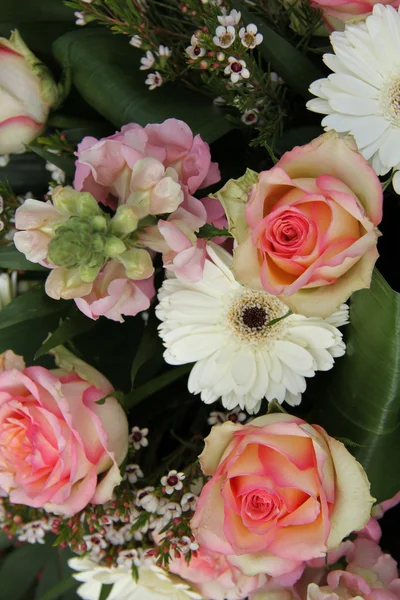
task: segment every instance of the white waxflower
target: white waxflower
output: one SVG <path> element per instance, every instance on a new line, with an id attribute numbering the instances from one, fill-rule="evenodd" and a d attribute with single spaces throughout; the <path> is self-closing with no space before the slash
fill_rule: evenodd
<path id="1" fill-rule="evenodd" d="M 103 585 L 112 585 L 112 589 L 107 597 L 110 600 L 202 600 L 201 596 L 195 592 L 181 579 L 168 573 L 155 565 L 149 559 L 142 560 L 138 570 L 138 578 L 137 582 L 132 576 L 131 568 L 125 562 L 117 567 L 110 567 L 100 566 L 86 557 L 82 558 L 73 558 L 68 561 L 70 568 L 76 571 L 73 576 L 77 581 L 82 582 L 76 593 L 84 600 L 99 600 Z"/>
<path id="2" fill-rule="evenodd" d="M 213 37 L 213 41 L 216 46 L 224 48 L 227 48 L 231 46 L 235 39 L 236 33 L 235 28 L 232 26 L 224 27 L 226 26 L 218 26 L 215 31 L 215 36 Z"/>
<path id="3" fill-rule="evenodd" d="M 158 54 L 160 57 L 162 56 L 167 58 L 171 56 L 171 50 L 166 46 L 160 45 L 158 50 Z"/>
<path id="4" fill-rule="evenodd" d="M 86 21 L 85 16 L 86 16 L 84 12 L 75 11 L 74 14 L 76 18 L 75 24 L 79 26 L 84 26 L 87 24 Z"/>
<path id="5" fill-rule="evenodd" d="M 284 80 L 280 77 L 279 76 L 276 72 L 272 71 L 271 71 L 269 75 L 269 79 L 274 83 L 278 85 L 282 85 L 284 84 Z"/>
<path id="6" fill-rule="evenodd" d="M 230 421 L 236 423 L 240 423 L 246 421 L 247 416 L 244 412 L 240 411 L 240 407 L 236 407 L 235 409 L 227 413 L 216 411 L 211 412 L 208 418 L 208 424 L 212 426 L 217 424 L 221 424 L 229 420 Z"/>
<path id="7" fill-rule="evenodd" d="M 257 122 L 259 117 L 259 113 L 258 109 L 253 108 L 255 109 L 246 109 L 242 115 L 241 117 L 241 121 L 247 125 L 253 125 Z"/>
<path id="8" fill-rule="evenodd" d="M 153 90 L 159 87 L 163 84 L 163 79 L 161 75 L 158 71 L 153 72 L 155 73 L 150 73 L 147 77 L 145 81 L 145 84 L 149 86 L 149 90 Z"/>
<path id="9" fill-rule="evenodd" d="M 241 13 L 235 9 L 231 10 L 229 14 L 227 16 L 227 13 L 226 8 L 221 8 L 222 15 L 218 16 L 217 18 L 219 23 L 224 26 L 232 26 L 237 25 L 240 21 L 241 17 Z"/>
<path id="10" fill-rule="evenodd" d="M 158 512 L 162 517 L 161 521 L 164 527 L 172 520 L 180 517 L 182 513 L 182 509 L 180 505 L 174 502 L 168 502 L 160 508 Z"/>
<path id="11" fill-rule="evenodd" d="M 213 104 L 216 106 L 224 106 L 226 104 L 226 100 L 223 97 L 219 96 L 213 99 Z"/>
<path id="12" fill-rule="evenodd" d="M 114 527 L 107 527 L 105 537 L 106 540 L 113 545 L 123 545 L 131 540 L 133 536 L 131 533 L 131 524 L 127 524 L 117 529 Z"/>
<path id="13" fill-rule="evenodd" d="M 317 98 L 309 101 L 306 106 L 311 110 L 326 115 L 321 122 L 325 129 L 353 135 L 360 152 L 370 163 L 378 175 L 384 175 L 393 167 L 398 168 L 400 164 L 400 65 L 399 61 L 400 49 L 400 15 L 391 5 L 376 4 L 373 9 L 373 14 L 367 17 L 366 21 L 351 25 L 346 25 L 344 32 L 333 32 L 330 39 L 335 54 L 324 54 L 324 63 L 334 72 L 326 78 L 311 83 L 310 90 Z M 395 190 L 400 192 L 399 182 L 394 181 Z"/>
<path id="14" fill-rule="evenodd" d="M 23 542 L 27 542 L 31 544 L 39 543 L 40 544 L 45 544 L 45 535 L 48 530 L 43 521 L 39 520 L 28 523 L 22 527 L 21 531 L 18 535 L 18 540 Z"/>
<path id="15" fill-rule="evenodd" d="M 98 534 L 88 535 L 82 537 L 84 541 L 87 549 L 90 553 L 90 557 L 94 560 L 99 560 L 104 554 L 104 549 L 108 547 L 108 544 L 104 537 Z"/>
<path id="16" fill-rule="evenodd" d="M 130 40 L 129 42 L 133 47 L 140 48 L 142 44 L 142 40 L 139 35 L 133 35 Z"/>
<path id="17" fill-rule="evenodd" d="M 148 447 L 148 441 L 147 437 L 149 430 L 146 428 L 141 429 L 135 425 L 131 430 L 129 437 L 129 442 L 132 443 L 135 449 L 138 450 L 142 447 Z"/>
<path id="18" fill-rule="evenodd" d="M 146 50 L 146 55 L 141 58 L 140 61 L 141 63 L 140 70 L 146 70 L 150 69 L 153 65 L 155 61 L 155 57 L 152 52 L 148 50 L 147 52 Z"/>
<path id="19" fill-rule="evenodd" d="M 137 479 L 142 478 L 145 476 L 144 475 L 139 465 L 135 464 L 128 464 L 126 467 L 124 476 L 124 480 L 128 480 L 130 484 L 134 484 L 139 480 Z"/>
<path id="20" fill-rule="evenodd" d="M 186 46 L 186 51 L 189 56 L 193 59 L 195 59 L 200 58 L 204 56 L 206 52 L 205 48 L 201 47 L 200 42 L 200 40 L 195 36 L 197 35 L 192 35 L 191 40 L 191 45 L 187 47 Z"/>
<path id="21" fill-rule="evenodd" d="M 139 567 L 141 563 L 140 558 L 138 552 L 134 549 L 131 549 L 122 551 L 118 552 L 117 564 L 123 567 L 128 570 L 132 568 L 132 565 Z"/>
<path id="22" fill-rule="evenodd" d="M 178 550 L 184 554 L 186 554 L 190 551 L 197 551 L 199 548 L 199 544 L 193 539 L 187 536 L 182 536 L 182 538 L 178 539 L 177 542 L 177 546 Z"/>
<path id="23" fill-rule="evenodd" d="M 8 273 L 0 273 L 0 310 L 10 303 L 17 294 L 17 271 L 13 271 L 10 276 Z"/>
<path id="24" fill-rule="evenodd" d="M 262 43 L 263 39 L 263 34 L 259 33 L 256 25 L 252 23 L 240 29 L 239 34 L 242 44 L 246 47 L 250 49 L 254 49 L 258 45 Z"/>
<path id="25" fill-rule="evenodd" d="M 154 487 L 149 486 L 141 490 L 138 490 L 136 498 L 136 505 L 142 508 L 146 511 L 151 513 L 155 513 L 159 507 L 159 501 L 157 497 L 153 494 L 154 490 Z"/>
<path id="26" fill-rule="evenodd" d="M 0 155 L 0 167 L 5 167 L 8 163 L 10 159 L 10 155 L 6 154 L 2 154 L 4 155 Z"/>
<path id="27" fill-rule="evenodd" d="M 246 66 L 246 62 L 243 60 L 239 60 L 236 58 L 231 56 L 228 58 L 229 66 L 225 67 L 224 72 L 226 75 L 230 75 L 232 83 L 237 83 L 242 78 L 247 79 L 250 77 L 250 73 Z"/>
<path id="28" fill-rule="evenodd" d="M 156 309 L 157 317 L 162 321 L 159 332 L 166 348 L 164 355 L 166 362 L 173 365 L 195 363 L 190 374 L 188 384 L 189 391 L 195 394 L 200 393 L 203 401 L 208 404 L 220 399 L 225 408 L 232 409 L 238 406 L 251 414 L 258 413 L 263 397 L 270 401 L 277 399 L 281 404 L 284 400 L 293 406 L 300 404 L 302 394 L 306 388 L 306 377 L 313 377 L 317 370 L 330 370 L 334 364 L 334 358 L 344 354 L 345 350 L 341 332 L 327 320 L 288 313 L 289 309 L 282 301 L 264 291 L 258 291 L 243 287 L 234 277 L 231 271 L 232 257 L 220 247 L 211 244 L 206 248 L 212 260 L 206 259 L 203 280 L 194 283 L 174 277 L 165 280 L 159 291 L 159 303 Z M 338 317 L 336 324 L 344 324 L 347 320 L 347 310 L 341 309 L 342 323 Z"/>
<path id="29" fill-rule="evenodd" d="M 194 511 L 196 507 L 198 499 L 198 496 L 190 492 L 188 492 L 183 495 L 181 499 L 181 507 L 183 512 L 188 512 L 186 511 L 190 510 Z"/>
<path id="30" fill-rule="evenodd" d="M 173 494 L 175 490 L 177 491 L 181 490 L 183 486 L 182 482 L 185 478 L 185 475 L 183 473 L 179 473 L 175 470 L 170 470 L 168 475 L 161 477 L 161 485 L 165 488 L 165 492 L 169 495 Z"/>
<path id="31" fill-rule="evenodd" d="M 66 176 L 64 171 L 55 165 L 49 162 L 46 162 L 45 166 L 46 170 L 50 172 L 53 181 L 59 184 L 63 184 L 65 182 L 65 178 Z"/>

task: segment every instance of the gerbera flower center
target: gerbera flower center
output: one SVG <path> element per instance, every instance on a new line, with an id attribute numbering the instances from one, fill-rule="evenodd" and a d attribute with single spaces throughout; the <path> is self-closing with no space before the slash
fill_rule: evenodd
<path id="1" fill-rule="evenodd" d="M 227 320 L 229 328 L 240 341 L 254 344 L 265 341 L 268 338 L 275 338 L 282 330 L 284 325 L 282 320 L 277 323 L 271 324 L 271 322 L 285 315 L 288 311 L 287 307 L 278 299 L 265 292 L 249 290 L 245 290 L 234 297 L 228 309 Z"/>
<path id="2" fill-rule="evenodd" d="M 400 127 L 400 77 L 396 76 L 388 82 L 386 87 L 383 91 L 381 102 L 384 115 L 391 123 L 397 127 Z"/>

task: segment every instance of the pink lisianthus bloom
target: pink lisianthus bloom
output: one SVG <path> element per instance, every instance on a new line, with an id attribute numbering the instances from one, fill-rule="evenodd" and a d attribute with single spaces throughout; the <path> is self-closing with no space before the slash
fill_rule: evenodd
<path id="1" fill-rule="evenodd" d="M 390 5 L 397 9 L 400 4 L 400 0 L 316 0 L 312 0 L 312 5 L 316 8 L 322 10 L 324 20 L 331 30 L 343 30 L 346 23 L 355 23 L 364 19 L 373 12 L 373 7 L 377 4 Z"/>
<path id="2" fill-rule="evenodd" d="M 125 413 L 116 399 L 108 397 L 103 404 L 98 404 L 99 400 L 113 392 L 113 387 L 102 375 L 81 361 L 76 360 L 81 377 L 76 372 L 63 369 L 50 371 L 42 367 L 27 367 L 22 364 L 0 374 L 0 487 L 7 492 L 12 503 L 22 504 L 67 516 L 71 516 L 83 509 L 88 503 L 103 504 L 111 499 L 114 487 L 122 480 L 118 466 L 124 460 L 128 446 L 128 425 Z M 83 378 L 87 372 L 90 381 Z"/>
<path id="3" fill-rule="evenodd" d="M 229 423 L 214 426 L 205 442 L 205 449 L 200 457 L 203 473 L 212 476 L 201 492 L 191 526 L 199 544 L 208 550 L 219 553 L 248 576 L 264 573 L 274 577 L 296 573 L 300 577 L 306 561 L 325 556 L 327 552 L 338 547 L 342 540 L 354 530 L 362 529 L 369 517 L 373 500 L 369 492 L 369 482 L 361 466 L 340 442 L 331 437 L 318 425 L 311 426 L 297 417 L 279 413 L 257 418 L 245 425 Z"/>
<path id="4" fill-rule="evenodd" d="M 170 572 L 179 576 L 184 580 L 194 584 L 197 591 L 201 594 L 202 598 L 209 600 L 241 600 L 247 597 L 250 593 L 264 585 L 267 579 L 265 575 L 258 575 L 253 577 L 249 577 L 245 575 L 237 568 L 231 565 L 222 555 L 205 550 L 201 548 L 191 558 L 189 565 L 186 561 L 184 556 L 172 559 L 169 564 L 169 568 Z"/>
<path id="5" fill-rule="evenodd" d="M 273 168 L 259 174 L 257 183 L 250 188 L 245 214 L 248 227 L 234 252 L 233 270 L 238 280 L 253 289 L 262 289 L 281 298 L 295 312 L 310 316 L 327 317 L 356 290 L 369 287 L 374 265 L 378 256 L 377 241 L 379 234 L 377 227 L 382 217 L 382 187 L 374 171 L 356 150 L 352 142 L 330 132 L 303 146 L 286 153 Z"/>
<path id="6" fill-rule="evenodd" d="M 123 316 L 134 316 L 140 312 L 148 309 L 155 292 L 153 275 L 149 279 L 137 280 L 133 280 L 127 277 L 125 267 L 116 261 L 109 261 L 105 266 L 94 281 L 92 291 L 86 296 L 79 298 L 75 298 L 75 302 L 78 308 L 88 317 L 95 320 L 102 316 L 115 321 L 124 322 Z"/>
<path id="7" fill-rule="evenodd" d="M 114 208 L 119 204 L 130 204 L 138 207 L 139 219 L 149 214 L 161 214 L 172 212 L 183 202 L 185 191 L 191 194 L 198 189 L 216 182 L 220 179 L 218 167 L 212 162 L 208 144 L 198 135 L 194 137 L 189 127 L 183 122 L 176 119 L 169 119 L 160 124 L 150 124 L 144 128 L 137 124 L 129 124 L 112 136 L 99 140 L 86 136 L 78 147 L 74 185 L 77 190 L 89 191 L 97 200 Z"/>
<path id="8" fill-rule="evenodd" d="M 353 549 L 346 558 L 349 562 L 345 571 L 340 570 L 332 571 L 327 575 L 327 586 L 318 586 L 315 582 L 308 585 L 307 600 L 345 600 L 353 598 L 362 598 L 366 600 L 400 600 L 400 579 L 398 578 L 397 563 L 389 554 L 384 554 L 378 545 L 370 539 L 358 537 L 353 544 Z"/>

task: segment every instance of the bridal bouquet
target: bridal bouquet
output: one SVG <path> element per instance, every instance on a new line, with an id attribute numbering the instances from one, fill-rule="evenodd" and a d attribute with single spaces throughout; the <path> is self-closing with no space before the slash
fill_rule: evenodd
<path id="1" fill-rule="evenodd" d="M 400 182 L 400 0 L 348 2 L 344 0 L 66 0 L 3 0 L 0 14 L 0 398 L 0 600 L 360 600 L 400 600 L 400 585 L 394 548 L 379 520 L 400 501 L 400 337 L 400 296 L 393 289 L 399 282 L 396 258 Z"/>

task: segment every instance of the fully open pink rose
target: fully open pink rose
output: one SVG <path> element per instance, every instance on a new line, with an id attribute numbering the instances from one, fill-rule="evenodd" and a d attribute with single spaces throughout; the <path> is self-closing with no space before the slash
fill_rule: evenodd
<path id="1" fill-rule="evenodd" d="M 148 279 L 136 281 L 127 277 L 125 267 L 116 261 L 110 261 L 105 266 L 94 281 L 92 291 L 86 296 L 79 298 L 75 298 L 75 302 L 79 309 L 87 316 L 95 320 L 102 316 L 115 321 L 124 322 L 123 316 L 134 316 L 140 312 L 148 309 L 151 301 L 155 293 L 153 276 Z"/>
<path id="2" fill-rule="evenodd" d="M 44 508 L 48 511 L 69 516 L 83 509 L 89 502 L 101 504 L 111 499 L 114 487 L 120 482 L 121 478 L 118 466 L 126 455 L 128 443 L 128 423 L 124 412 L 115 398 L 109 398 L 102 404 L 96 403 L 114 390 L 111 384 L 93 369 L 98 387 L 87 381 L 74 372 L 62 370 L 50 371 L 41 367 L 30 367 L 19 370 L 14 368 L 0 373 L 0 486 L 6 490 L 12 503 Z M 86 370 L 83 362 L 82 371 Z"/>
<path id="3" fill-rule="evenodd" d="M 209 146 L 199 135 L 194 136 L 187 124 L 176 119 L 169 119 L 160 124 L 149 124 L 144 128 L 134 123 L 124 126 L 120 131 L 109 137 L 100 140 L 90 137 L 85 137 L 78 147 L 74 185 L 77 190 L 90 192 L 97 200 L 114 208 L 119 204 L 129 204 L 138 208 L 140 218 L 149 214 L 159 214 L 170 213 L 182 203 L 185 193 L 192 194 L 198 189 L 215 183 L 221 179 L 217 163 L 212 163 Z"/>
<path id="4" fill-rule="evenodd" d="M 212 600 L 241 600 L 247 597 L 250 593 L 264 585 L 267 579 L 265 575 L 258 575 L 253 577 L 249 577 L 243 574 L 240 570 L 229 563 L 224 556 L 200 548 L 191 559 L 189 565 L 186 561 L 184 555 L 180 559 L 175 558 L 171 560 L 169 566 L 170 572 L 180 576 L 183 579 L 195 585 L 196 590 L 200 592 L 202 598 Z"/>
<path id="5" fill-rule="evenodd" d="M 312 0 L 312 5 L 317 8 L 321 9 L 323 14 L 324 19 L 331 30 L 344 30 L 344 23 L 354 23 L 358 21 L 363 20 L 373 11 L 373 7 L 377 4 L 390 5 L 397 9 L 400 4 L 400 0 L 325 0 Z"/>
<path id="6" fill-rule="evenodd" d="M 374 171 L 350 143 L 334 133 L 328 133 L 303 146 L 286 153 L 272 169 L 259 173 L 258 182 L 251 188 L 245 213 L 249 228 L 246 237 L 236 248 L 233 269 L 240 282 L 254 288 L 267 290 L 271 294 L 278 295 L 296 312 L 309 316 L 327 317 L 356 290 L 370 286 L 373 267 L 378 256 L 376 245 L 379 234 L 377 227 L 382 217 L 382 187 Z"/>
<path id="7" fill-rule="evenodd" d="M 332 438 L 318 425 L 312 426 L 300 419 L 287 414 L 278 413 L 260 417 L 245 425 L 228 422 L 214 427 L 206 440 L 206 446 L 200 458 L 203 472 L 212 477 L 202 490 L 191 525 L 198 541 L 205 549 L 219 553 L 249 576 L 264 573 L 275 577 L 295 573 L 299 578 L 306 561 L 325 555 L 327 551 L 338 547 L 341 541 L 354 530 L 361 529 L 368 520 L 373 500 L 369 492 L 369 482 L 361 466 L 340 442 Z"/>

